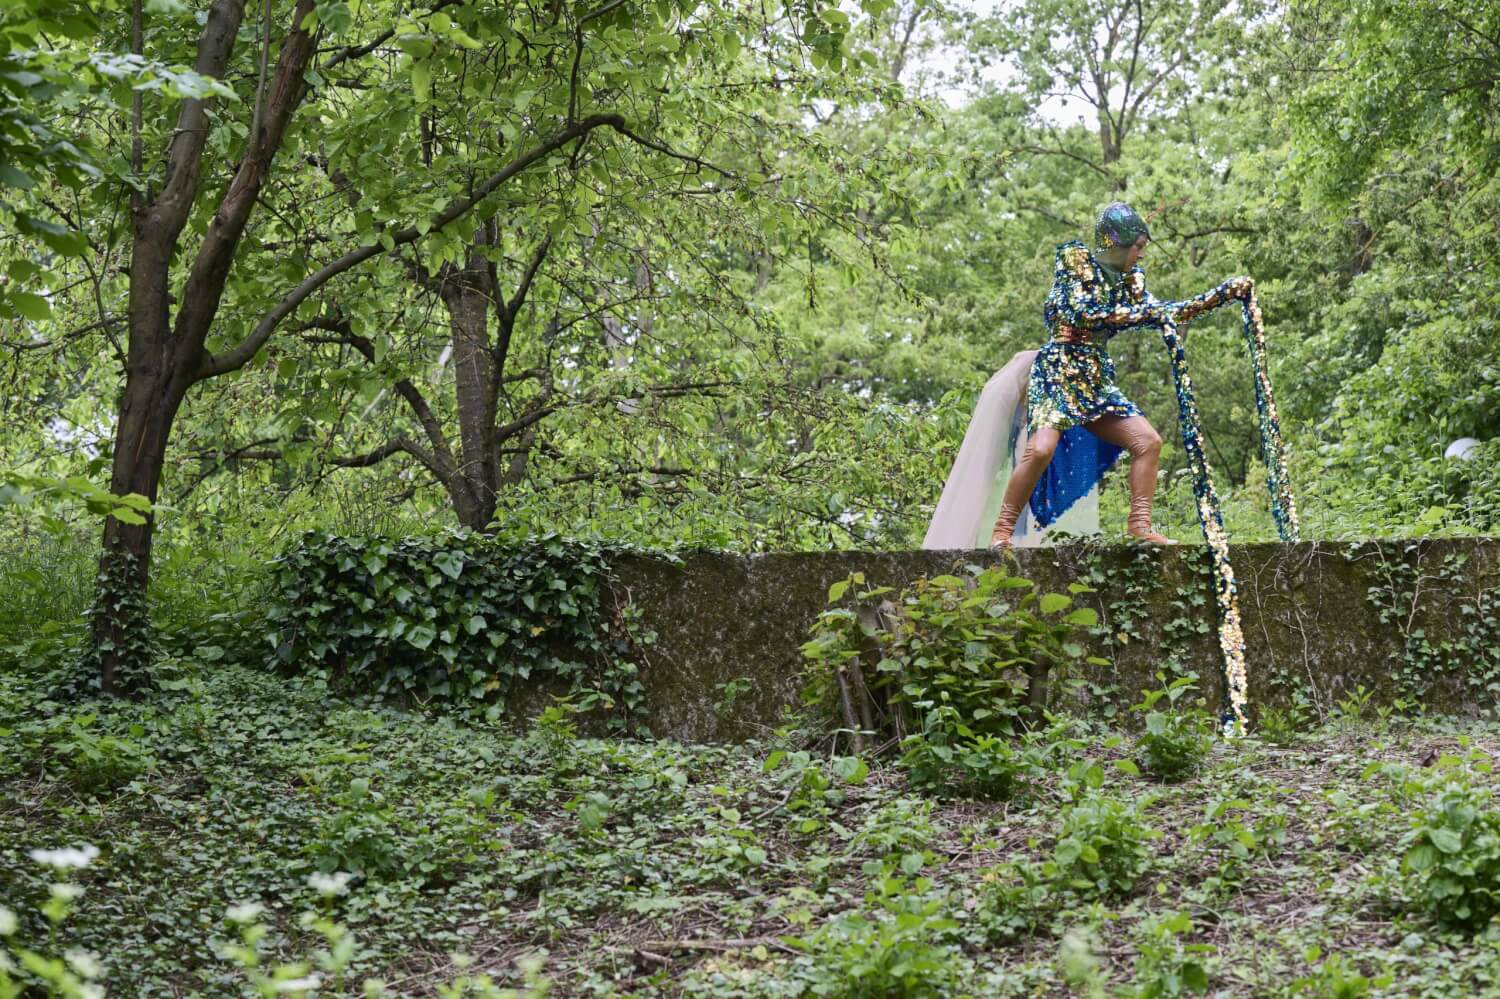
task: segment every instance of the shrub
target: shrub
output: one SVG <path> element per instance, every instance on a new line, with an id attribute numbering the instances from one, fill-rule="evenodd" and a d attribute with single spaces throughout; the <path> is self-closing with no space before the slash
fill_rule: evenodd
<path id="1" fill-rule="evenodd" d="M 1138 956 L 1135 963 L 1135 978 L 1134 999 L 1170 999 L 1189 994 L 1200 994 L 1207 991 L 1209 983 L 1204 957 L 1215 950 L 1208 944 L 1184 944 L 1180 938 L 1192 931 L 1191 919 L 1187 913 L 1177 912 L 1156 917 L 1145 924 L 1138 939 Z"/>
<path id="2" fill-rule="evenodd" d="M 943 939 L 958 930 L 960 924 L 944 915 L 945 899 L 924 894 L 931 885 L 920 879 L 909 887 L 898 878 L 883 880 L 871 916 L 863 913 L 844 914 L 823 924 L 808 937 L 788 941 L 816 959 L 807 991 L 814 995 L 853 999 L 884 999 L 891 996 L 920 999 L 953 995 L 961 983 L 960 954 Z"/>
<path id="3" fill-rule="evenodd" d="M 157 766 L 157 760 L 140 739 L 145 730 L 133 725 L 129 737 L 109 731 L 96 710 L 60 713 L 51 718 L 24 723 L 13 730 L 0 729 L 0 734 L 12 738 L 1 773 L 42 760 L 52 776 L 85 793 L 96 794 L 118 789 Z"/>
<path id="4" fill-rule="evenodd" d="M 1160 835 L 1142 821 L 1136 808 L 1118 799 L 1096 792 L 1085 795 L 1064 813 L 1060 834 L 1051 859 L 1043 867 L 1048 877 L 1077 890 L 1086 897 L 1120 896 L 1129 893 L 1149 866 L 1149 842 Z"/>
<path id="5" fill-rule="evenodd" d="M 812 674 L 806 698 L 823 717 L 840 717 L 860 748 L 864 731 L 893 738 L 903 751 L 902 762 L 914 786 L 929 790 L 1004 798 L 1012 795 L 1036 768 L 1034 754 L 1007 742 L 1043 717 L 1049 672 L 1059 665 L 1084 656 L 1077 630 L 1095 624 L 1098 616 L 1089 608 L 1074 608 L 1071 595 L 1038 592 L 1034 584 L 999 567 L 969 567 L 964 574 L 919 578 L 876 612 L 860 613 L 848 606 L 835 606 L 820 614 L 802 651 Z M 858 573 L 830 588 L 830 602 L 840 603 L 864 577 Z M 878 587 L 857 592 L 853 598 L 866 604 L 892 591 Z M 1076 582 L 1068 588 L 1075 594 L 1089 589 Z"/>
<path id="6" fill-rule="evenodd" d="M 631 656 L 637 638 L 629 626 L 628 609 L 608 598 L 610 573 L 604 549 L 551 536 L 506 542 L 463 530 L 426 538 L 339 537 L 313 531 L 277 560 L 274 596 L 268 615 L 278 656 L 289 665 L 359 689 L 469 706 L 488 705 L 487 715 L 498 718 L 517 682 L 552 677 L 565 681 L 584 706 L 620 707 L 625 714 L 638 705 L 642 691 Z"/>
<path id="7" fill-rule="evenodd" d="M 1329 955 L 1316 969 L 1315 973 L 1295 980 L 1287 987 L 1286 995 L 1311 999 L 1364 999 L 1376 989 L 1389 987 L 1395 979 L 1388 973 L 1371 978 L 1361 974 L 1355 962 L 1339 955 Z M 1317 961 L 1322 955 L 1321 948 L 1312 947 L 1304 954 L 1309 963 Z"/>
<path id="8" fill-rule="evenodd" d="M 823 828 L 834 809 L 843 803 L 845 795 L 841 785 L 861 785 L 868 776 L 869 766 L 857 757 L 837 757 L 825 763 L 806 751 L 789 752 L 779 750 L 772 752 L 763 765 L 763 772 L 771 773 L 784 767 L 780 780 L 789 787 L 783 806 L 795 831 L 804 834 L 814 833 Z"/>
<path id="9" fill-rule="evenodd" d="M 1035 933 L 1057 909 L 1060 896 L 1054 885 L 1042 875 L 1037 866 L 1028 862 L 1008 862 L 985 874 L 986 889 L 981 896 L 976 918 L 988 944 L 1009 945 Z"/>
<path id="10" fill-rule="evenodd" d="M 1445 926 L 1472 932 L 1484 927 L 1500 910 L 1500 813 L 1493 808 L 1488 791 L 1452 782 L 1437 793 L 1422 814 L 1414 819 L 1403 867 L 1418 878 L 1414 897 Z"/>
<path id="11" fill-rule="evenodd" d="M 1213 721 L 1205 712 L 1181 706 L 1178 701 L 1192 688 L 1193 678 L 1181 677 L 1161 689 L 1148 692 L 1141 702 L 1132 707 L 1132 711 L 1144 714 L 1144 730 L 1135 741 L 1141 765 L 1148 772 L 1166 783 L 1181 780 L 1198 769 L 1212 750 L 1215 729 Z M 1165 711 L 1153 710 L 1164 698 L 1168 704 Z"/>

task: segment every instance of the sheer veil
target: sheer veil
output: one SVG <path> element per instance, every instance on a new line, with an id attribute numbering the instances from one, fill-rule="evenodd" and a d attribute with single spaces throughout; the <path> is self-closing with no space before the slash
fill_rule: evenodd
<path id="1" fill-rule="evenodd" d="M 1026 445 L 1026 392 L 1035 349 L 1018 353 L 985 384 L 922 544 L 923 549 L 986 549 L 1009 476 Z M 1019 548 L 1050 544 L 1047 535 L 1060 531 L 1075 534 L 1099 533 L 1097 483 L 1048 528 L 1039 528 L 1028 504 L 1016 526 L 1011 543 Z"/>

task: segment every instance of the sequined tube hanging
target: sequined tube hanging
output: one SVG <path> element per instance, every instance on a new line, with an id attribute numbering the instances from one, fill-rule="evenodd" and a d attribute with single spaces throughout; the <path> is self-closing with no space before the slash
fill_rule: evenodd
<path id="1" fill-rule="evenodd" d="M 1237 731 L 1244 732 L 1246 723 L 1247 687 L 1244 642 L 1237 597 L 1237 585 L 1229 555 L 1229 548 L 1218 499 L 1204 452 L 1200 421 L 1180 334 L 1174 321 L 1165 317 L 1161 323 L 1161 334 L 1167 349 L 1173 375 L 1179 411 L 1179 421 L 1184 447 L 1193 476 L 1194 491 L 1200 523 L 1210 552 L 1220 619 L 1219 638 L 1223 659 L 1226 694 Z"/>
<path id="2" fill-rule="evenodd" d="M 1248 282 L 1242 301 L 1243 331 L 1254 369 L 1257 409 L 1261 439 L 1261 455 L 1267 470 L 1267 486 L 1270 494 L 1271 510 L 1281 540 L 1293 542 L 1300 540 L 1300 530 L 1295 501 L 1286 461 L 1286 454 L 1269 375 L 1264 332 L 1260 309 L 1252 286 Z"/>

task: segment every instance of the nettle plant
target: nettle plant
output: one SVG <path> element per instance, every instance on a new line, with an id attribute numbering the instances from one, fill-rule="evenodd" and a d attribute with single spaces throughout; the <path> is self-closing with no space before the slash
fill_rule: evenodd
<path id="1" fill-rule="evenodd" d="M 1123 897 L 1132 891 L 1150 866 L 1151 842 L 1161 835 L 1141 818 L 1142 805 L 1133 805 L 1114 797 L 1094 791 L 1083 794 L 1064 812 L 1060 832 L 1051 858 L 1042 864 L 1043 874 L 1055 883 L 1074 889 L 1087 898 Z"/>
<path id="2" fill-rule="evenodd" d="M 1040 767 L 1040 755 L 1012 742 L 1044 719 L 1050 685 L 1056 670 L 1086 658 L 1079 633 L 1098 622 L 1094 610 L 1073 606 L 1073 595 L 1089 591 L 1083 583 L 1070 584 L 1068 594 L 1039 592 L 1036 585 L 1001 566 L 969 566 L 962 573 L 919 578 L 898 593 L 887 587 L 864 588 L 864 575 L 858 572 L 830 587 L 830 607 L 818 616 L 802 649 L 811 676 L 805 699 L 819 716 L 839 719 L 852 748 L 900 746 L 902 764 L 917 786 L 930 790 L 1008 798 Z M 1087 657 L 1089 663 L 1106 664 L 1105 660 Z"/>
<path id="3" fill-rule="evenodd" d="M 581 707 L 605 709 L 612 724 L 625 724 L 643 696 L 636 665 L 639 647 L 655 636 L 639 633 L 631 607 L 612 592 L 608 556 L 614 549 L 549 535 L 509 541 L 456 529 L 436 536 L 395 539 L 310 533 L 277 560 L 267 636 L 288 668 L 321 676 L 333 684 L 425 703 L 436 700 L 493 719 L 501 716 L 519 683 L 556 681 Z"/>

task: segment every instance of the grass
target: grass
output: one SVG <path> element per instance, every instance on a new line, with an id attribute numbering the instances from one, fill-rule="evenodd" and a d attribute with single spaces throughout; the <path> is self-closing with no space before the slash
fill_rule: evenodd
<path id="1" fill-rule="evenodd" d="M 939 801 L 910 792 L 899 770 L 797 752 L 797 745 L 713 747 L 576 738 L 564 710 L 524 733 L 405 714 L 231 664 L 175 663 L 159 693 L 137 702 L 65 705 L 47 699 L 48 676 L 18 669 L 0 674 L 0 900 L 20 918 L 10 944 L 56 954 L 80 946 L 100 958 L 111 996 L 249 995 L 245 959 L 221 956 L 241 932 L 225 913 L 248 902 L 263 906 L 262 966 L 312 955 L 327 942 L 298 918 L 308 911 L 346 927 L 355 942 L 341 983 L 326 975 L 318 995 L 363 995 L 369 978 L 391 995 L 433 995 L 463 973 L 519 983 L 518 960 L 538 955 L 553 996 L 1177 995 L 1205 987 L 1216 996 L 1493 995 L 1500 986 L 1500 933 L 1491 927 L 1471 936 L 1442 930 L 1402 862 L 1412 818 L 1450 780 L 1489 789 L 1500 729 L 1486 723 L 1344 719 L 1273 745 L 1253 739 L 1218 744 L 1204 768 L 1181 784 L 1159 785 L 1115 765 L 1133 750 L 1090 729 L 1023 801 Z M 1144 830 L 1145 870 L 1128 888 L 1102 892 L 1047 874 L 1070 807 L 1081 800 L 1117 799 Z M 55 932 L 39 913 L 57 876 L 28 857 L 30 849 L 95 844 L 101 855 L 73 878 L 86 890 Z M 333 889 L 316 875 L 351 874 Z"/>

